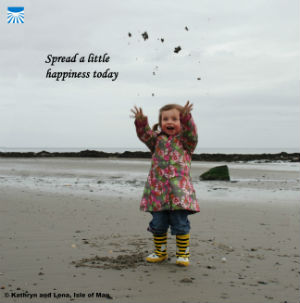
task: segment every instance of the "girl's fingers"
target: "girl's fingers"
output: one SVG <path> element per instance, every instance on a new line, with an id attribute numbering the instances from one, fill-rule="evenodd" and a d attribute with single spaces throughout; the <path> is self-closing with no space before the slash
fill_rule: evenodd
<path id="1" fill-rule="evenodd" d="M 138 108 L 137 106 L 133 106 L 135 107 L 131 109 L 131 112 L 135 115 L 130 117 L 133 117 L 137 119 L 143 119 L 145 117 L 143 113 L 143 111 L 141 107 Z"/>
<path id="2" fill-rule="evenodd" d="M 184 107 L 185 112 L 189 106 L 189 102 L 188 100 Z"/>
<path id="3" fill-rule="evenodd" d="M 140 116 L 141 114 L 142 116 L 142 109 L 137 107 L 138 106 L 134 106 L 133 110 L 132 108 L 131 111 L 135 116 L 136 117 Z"/>
<path id="4" fill-rule="evenodd" d="M 192 110 L 193 108 L 193 104 L 191 103 L 192 104 L 188 103 L 191 101 L 188 100 L 183 109 L 183 111 L 184 115 L 185 115 L 189 114 Z"/>
<path id="5" fill-rule="evenodd" d="M 138 112 L 138 116 L 141 117 L 143 117 L 143 113 L 142 108 L 139 108 Z"/>

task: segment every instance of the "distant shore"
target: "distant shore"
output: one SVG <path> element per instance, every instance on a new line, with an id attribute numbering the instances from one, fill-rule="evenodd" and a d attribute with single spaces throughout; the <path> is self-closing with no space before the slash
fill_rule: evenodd
<path id="1" fill-rule="evenodd" d="M 68 157 L 91 158 L 151 158 L 151 152 L 135 151 L 127 151 L 120 153 L 116 152 L 114 153 L 92 150 L 85 150 L 78 152 L 49 152 L 44 150 L 39 152 L 0 152 L 0 157 L 5 158 L 35 158 L 58 157 Z M 253 161 L 272 162 L 276 161 L 291 162 L 300 162 L 300 153 L 290 153 L 282 152 L 280 153 L 242 154 L 209 153 L 193 154 L 191 158 L 195 161 L 222 162 L 236 162 L 240 161 L 244 162 Z"/>

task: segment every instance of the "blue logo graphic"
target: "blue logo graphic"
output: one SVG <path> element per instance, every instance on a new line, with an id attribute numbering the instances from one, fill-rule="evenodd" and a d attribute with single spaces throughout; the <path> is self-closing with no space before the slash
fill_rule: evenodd
<path id="1" fill-rule="evenodd" d="M 10 23 L 24 23 L 24 7 L 8 7 L 7 10 L 7 22 Z"/>

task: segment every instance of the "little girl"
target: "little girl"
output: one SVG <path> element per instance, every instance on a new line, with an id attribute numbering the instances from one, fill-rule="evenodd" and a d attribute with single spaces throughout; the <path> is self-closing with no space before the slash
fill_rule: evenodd
<path id="1" fill-rule="evenodd" d="M 151 167 L 145 187 L 140 206 L 141 210 L 151 212 L 153 218 L 149 224 L 148 230 L 153 233 L 155 247 L 155 251 L 145 259 L 149 262 L 160 262 L 168 258 L 166 249 L 167 241 L 167 232 L 170 225 L 171 229 L 171 234 L 176 236 L 177 249 L 176 254 L 177 259 L 176 264 L 184 266 L 189 266 L 189 239 L 190 223 L 187 216 L 200 211 L 196 198 L 190 175 L 191 161 L 191 156 L 197 144 L 197 134 L 196 127 L 191 115 L 192 105 L 188 100 L 184 107 L 176 104 L 169 104 L 162 107 L 159 112 L 159 123 L 153 126 L 151 130 L 141 108 L 134 107 L 131 111 L 134 115 L 137 134 L 140 140 L 146 144 L 152 153 L 152 160 Z M 159 125 L 161 131 L 156 131 Z"/>

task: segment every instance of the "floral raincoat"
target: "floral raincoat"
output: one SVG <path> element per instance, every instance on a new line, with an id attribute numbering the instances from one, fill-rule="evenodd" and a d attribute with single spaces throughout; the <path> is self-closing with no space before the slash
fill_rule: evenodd
<path id="1" fill-rule="evenodd" d="M 197 144 L 197 130 L 191 115 L 189 114 L 181 118 L 181 132 L 175 136 L 169 136 L 163 133 L 158 133 L 151 130 L 148 124 L 147 118 L 141 121 L 135 120 L 137 134 L 140 140 L 146 144 L 152 153 L 152 157 L 151 168 L 148 176 L 140 206 L 141 211 L 155 212 L 167 210 L 187 210 L 193 213 L 200 211 L 198 203 L 196 199 L 195 192 L 190 175 L 191 161 L 191 155 Z"/>

